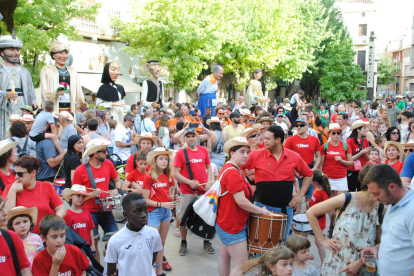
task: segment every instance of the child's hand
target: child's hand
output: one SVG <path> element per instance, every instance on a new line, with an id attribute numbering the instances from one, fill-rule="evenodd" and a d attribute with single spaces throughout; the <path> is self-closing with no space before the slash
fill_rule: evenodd
<path id="1" fill-rule="evenodd" d="M 53 264 L 58 266 L 62 263 L 64 258 L 66 254 L 66 250 L 64 245 L 57 250 L 53 256 Z"/>

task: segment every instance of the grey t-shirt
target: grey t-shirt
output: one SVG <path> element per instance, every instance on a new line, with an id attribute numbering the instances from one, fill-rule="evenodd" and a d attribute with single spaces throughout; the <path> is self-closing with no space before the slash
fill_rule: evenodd
<path id="1" fill-rule="evenodd" d="M 26 149 L 29 153 L 30 156 L 35 157 L 36 157 L 36 143 L 33 141 L 28 137 L 28 139 Z M 20 143 L 19 145 L 22 150 L 24 149 L 24 145 L 26 141 L 26 137 L 20 138 L 16 137 L 12 137 L 15 141 L 19 141 Z M 16 152 L 18 151 L 17 147 L 15 148 Z M 11 139 L 8 140 L 12 141 Z"/>
<path id="2" fill-rule="evenodd" d="M 52 158 L 58 156 L 58 153 L 56 149 L 52 140 L 48 139 L 44 139 L 36 144 L 36 155 L 40 162 L 39 170 L 37 174 L 37 179 L 41 180 L 55 176 L 57 172 L 57 168 L 52 168 L 48 165 L 47 160 L 47 159 Z"/>
<path id="3" fill-rule="evenodd" d="M 68 148 L 68 141 L 69 137 L 73 135 L 77 135 L 77 132 L 73 124 L 69 124 L 71 125 L 66 126 L 62 131 L 60 138 L 60 143 L 62 151 L 63 150 Z"/>
<path id="4" fill-rule="evenodd" d="M 78 123 L 82 123 L 82 121 L 86 121 L 86 118 L 82 112 L 77 112 L 75 116 L 76 118 L 76 122 Z"/>
<path id="5" fill-rule="evenodd" d="M 109 131 L 109 125 L 107 123 L 103 122 L 100 126 L 99 124 L 96 131 L 97 133 L 98 134 L 103 137 L 106 138 L 107 134 Z"/>
<path id="6" fill-rule="evenodd" d="M 29 136 L 34 137 L 41 133 L 43 133 L 46 129 L 49 124 L 54 123 L 55 123 L 54 117 L 53 117 L 52 113 L 46 112 L 47 111 L 43 111 L 38 115 L 37 114 L 36 119 L 33 124 L 33 125 L 29 134 Z"/>
<path id="7" fill-rule="evenodd" d="M 401 112 L 402 112 L 398 107 L 394 106 L 393 109 L 386 109 L 388 112 L 388 117 L 390 120 L 392 126 L 398 127 L 399 125 L 398 121 L 396 121 L 396 119 Z"/>
<path id="8" fill-rule="evenodd" d="M 294 266 L 293 267 L 293 271 L 292 276 L 318 276 L 320 275 L 317 270 L 314 266 L 308 263 L 307 264 L 307 268 L 303 270 L 299 269 Z"/>

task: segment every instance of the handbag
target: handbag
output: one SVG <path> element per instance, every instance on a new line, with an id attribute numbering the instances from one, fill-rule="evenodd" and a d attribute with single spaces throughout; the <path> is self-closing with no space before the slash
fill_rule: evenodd
<path id="1" fill-rule="evenodd" d="M 356 170 L 357 171 L 361 170 L 362 166 L 361 162 L 358 158 L 357 160 L 353 161 L 355 171 Z M 362 137 L 361 144 L 359 146 L 359 151 L 361 151 L 364 143 L 364 137 Z"/>
<path id="2" fill-rule="evenodd" d="M 227 168 L 220 177 L 220 179 L 214 183 L 212 187 L 201 197 L 193 204 L 194 212 L 198 214 L 207 224 L 211 226 L 215 226 L 216 219 L 217 215 L 217 210 L 219 197 L 224 195 L 228 193 L 227 191 L 221 195 L 221 184 L 220 182 L 222 177 L 226 172 L 228 170 L 234 168 Z"/>

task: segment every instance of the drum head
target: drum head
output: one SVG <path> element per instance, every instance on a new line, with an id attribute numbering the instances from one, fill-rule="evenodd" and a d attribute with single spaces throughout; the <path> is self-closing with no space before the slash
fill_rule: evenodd
<path id="1" fill-rule="evenodd" d="M 305 213 L 300 213 L 302 214 L 297 214 L 293 216 L 293 220 L 299 222 L 304 223 L 308 223 L 308 219 Z"/>

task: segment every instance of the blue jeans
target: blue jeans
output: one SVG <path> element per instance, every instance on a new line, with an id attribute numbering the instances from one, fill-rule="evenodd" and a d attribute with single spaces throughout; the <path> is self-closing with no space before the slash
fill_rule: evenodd
<path id="1" fill-rule="evenodd" d="M 114 234 L 118 231 L 118 227 L 115 220 L 113 215 L 112 212 L 104 212 L 98 211 L 100 212 L 90 212 L 92 218 L 95 225 L 95 227 L 93 230 L 94 237 L 95 239 L 99 237 L 98 227 L 101 226 L 103 230 L 106 235 L 110 236 Z"/>
<path id="2" fill-rule="evenodd" d="M 292 218 L 293 220 L 294 209 L 287 206 L 286 208 L 287 212 L 287 220 L 285 234 L 285 242 L 284 240 L 285 244 L 288 237 L 289 237 L 289 233 L 291 228 Z M 274 212 L 282 213 L 282 209 L 281 208 L 268 206 L 261 203 L 255 201 L 254 204 L 255 205 L 262 208 L 262 207 L 266 207 L 267 210 Z"/>
<path id="3" fill-rule="evenodd" d="M 305 194 L 305 198 L 312 198 L 314 190 L 314 185 L 311 183 L 308 189 Z M 303 178 L 298 178 L 299 186 L 301 190 L 302 186 Z"/>

